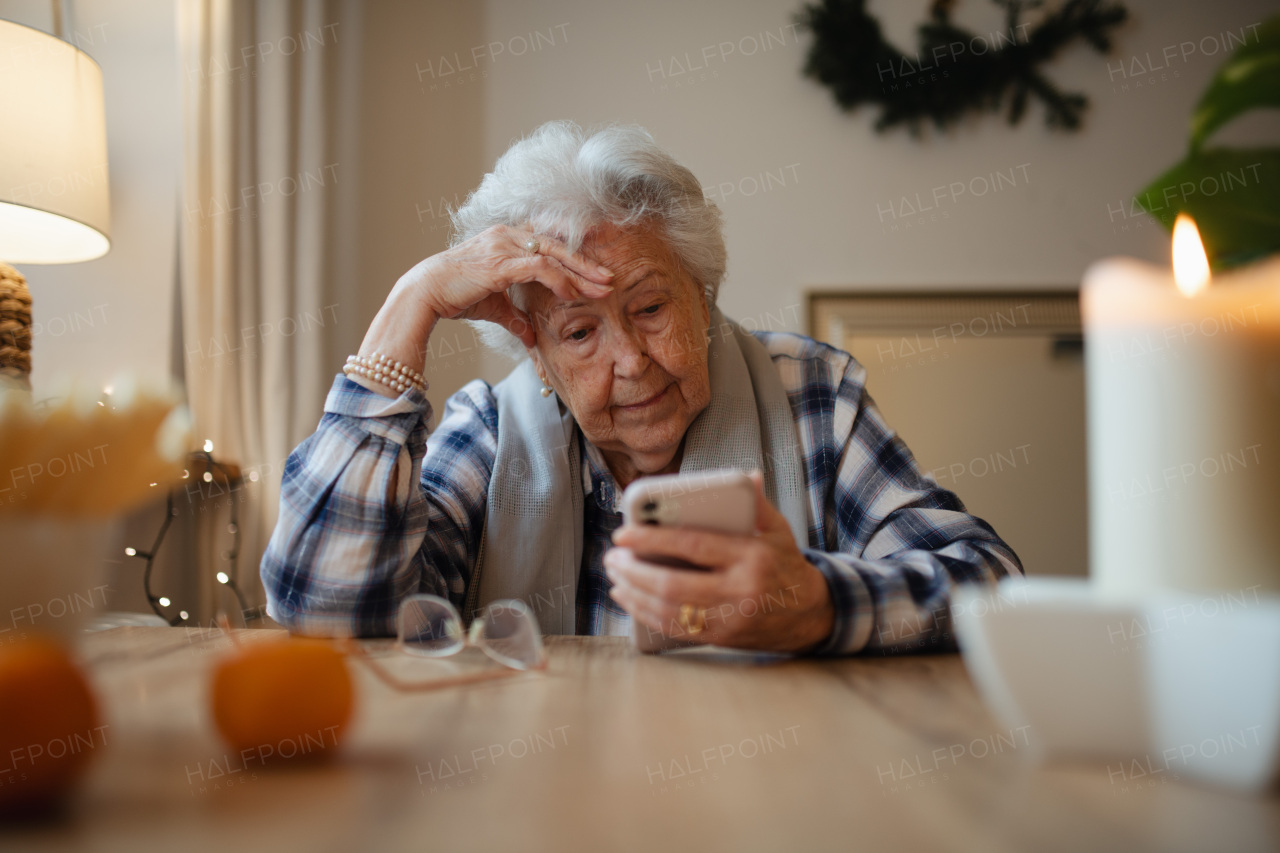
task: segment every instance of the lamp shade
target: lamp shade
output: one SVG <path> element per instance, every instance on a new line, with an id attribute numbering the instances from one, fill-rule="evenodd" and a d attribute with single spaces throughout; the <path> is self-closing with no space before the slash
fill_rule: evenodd
<path id="1" fill-rule="evenodd" d="M 5 123 L 0 131 L 0 259 L 14 263 L 67 263 L 94 259 L 108 252 L 110 227 L 105 116 L 102 71 L 85 52 L 49 34 L 7 21 L 0 21 L 0 115 Z"/>

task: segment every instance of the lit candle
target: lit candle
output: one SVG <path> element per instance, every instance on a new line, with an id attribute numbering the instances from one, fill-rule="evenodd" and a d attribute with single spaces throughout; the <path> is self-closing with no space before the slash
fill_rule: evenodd
<path id="1" fill-rule="evenodd" d="M 1193 223 L 1181 216 L 1174 232 L 1174 272 L 1130 259 L 1108 259 L 1089 268 L 1080 291 L 1086 336 L 1090 514 L 1090 572 L 1100 593 L 1112 598 L 1127 598 L 1162 589 L 1226 592 L 1280 593 L 1280 257 L 1209 281 L 1208 265 Z"/>

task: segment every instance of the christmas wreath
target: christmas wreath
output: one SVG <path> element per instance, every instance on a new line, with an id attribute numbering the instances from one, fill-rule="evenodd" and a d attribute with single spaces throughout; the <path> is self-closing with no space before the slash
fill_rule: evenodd
<path id="1" fill-rule="evenodd" d="M 1088 100 L 1083 94 L 1060 91 L 1041 71 L 1041 67 L 1075 39 L 1082 39 L 1102 54 L 1110 49 L 1110 32 L 1126 20 L 1128 12 L 1120 3 L 1103 0 L 1067 0 L 1058 10 L 1047 12 L 1035 26 L 1020 22 L 1024 9 L 1040 7 L 1038 0 L 993 0 L 1006 9 L 1007 30 L 983 35 L 971 33 L 951 22 L 952 0 L 933 0 L 929 20 L 918 27 L 919 49 L 914 55 L 904 54 L 884 39 L 878 21 L 866 11 L 866 0 L 821 0 L 803 7 L 796 21 L 815 35 L 803 72 L 831 88 L 839 105 L 848 112 L 869 101 L 883 107 L 875 126 L 879 132 L 905 123 L 914 135 L 928 119 L 943 130 L 971 112 L 1001 111 L 1007 101 L 1009 124 L 1018 124 L 1033 96 L 1045 102 L 1047 126 L 1072 130 L 1079 129 Z"/>

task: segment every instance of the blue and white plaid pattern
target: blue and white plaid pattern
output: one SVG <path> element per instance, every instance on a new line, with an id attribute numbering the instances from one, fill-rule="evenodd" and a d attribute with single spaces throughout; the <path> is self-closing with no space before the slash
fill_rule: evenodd
<path id="1" fill-rule="evenodd" d="M 337 375 L 318 429 L 292 453 L 284 469 L 279 519 L 260 567 L 271 617 L 292 630 L 312 634 L 392 635 L 398 603 L 412 592 L 443 595 L 462 608 L 481 538 L 487 488 L 496 455 L 497 407 L 489 385 L 477 379 L 449 399 L 441 424 L 427 437 L 432 407 L 414 388 L 392 400 Z M 826 578 L 837 613 L 833 633 L 815 652 L 823 654 L 953 648 L 948 603 L 955 583 L 992 582 L 1022 571 L 1019 559 L 986 522 L 967 513 L 959 498 L 922 473 L 904 443 L 888 428 L 864 387 L 866 372 L 850 355 L 799 335 L 756 332 L 773 359 L 790 400 L 801 442 L 811 522 L 805 556 Z M 628 635 L 631 619 L 611 598 L 602 558 L 618 523 L 616 484 L 596 449 L 583 442 L 585 507 L 583 564 L 577 591 L 577 633 Z"/>

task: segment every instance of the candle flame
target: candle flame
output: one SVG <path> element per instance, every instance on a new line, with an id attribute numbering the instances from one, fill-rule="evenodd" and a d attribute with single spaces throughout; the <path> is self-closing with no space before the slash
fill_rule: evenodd
<path id="1" fill-rule="evenodd" d="M 1179 213 L 1173 229 L 1172 246 L 1173 265 L 1175 282 L 1179 290 L 1186 296 L 1192 296 L 1207 286 L 1210 279 L 1210 272 L 1207 257 L 1197 228 L 1193 220 L 1184 213 Z"/>

